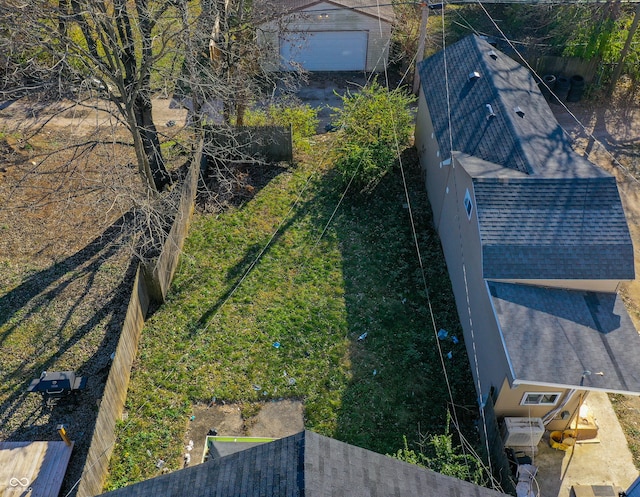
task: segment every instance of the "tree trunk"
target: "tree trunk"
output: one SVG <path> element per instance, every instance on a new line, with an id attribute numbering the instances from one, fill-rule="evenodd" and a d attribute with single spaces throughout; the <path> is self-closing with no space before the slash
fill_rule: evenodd
<path id="1" fill-rule="evenodd" d="M 59 0 L 58 7 L 58 32 L 61 39 L 67 36 L 67 19 L 69 16 L 71 11 L 71 7 L 68 0 Z"/>
<path id="2" fill-rule="evenodd" d="M 640 4 L 637 3 L 633 21 L 631 25 L 623 48 L 620 54 L 620 57 L 612 75 L 611 81 L 607 90 L 607 94 L 610 98 L 612 96 L 623 69 L 625 59 L 630 49 L 632 40 L 637 30 L 640 19 Z"/>
<path id="3" fill-rule="evenodd" d="M 420 29 L 418 50 L 414 67 L 414 71 L 413 94 L 418 96 L 420 87 L 420 78 L 418 69 L 418 65 L 424 58 L 426 39 L 426 32 L 429 13 L 429 7 L 423 3 L 422 7 Z"/>
<path id="4" fill-rule="evenodd" d="M 244 124 L 244 117 L 246 109 L 246 105 L 243 100 L 241 100 L 237 103 L 236 108 L 236 122 L 237 126 L 243 126 Z"/>
<path id="5" fill-rule="evenodd" d="M 152 183 L 156 191 L 161 191 L 171 183 L 171 179 L 164 162 L 160 147 L 157 130 L 152 118 L 152 109 L 151 100 L 146 96 L 139 94 L 136 99 L 134 105 L 134 113 L 136 124 L 141 136 L 143 149 L 148 161 L 150 171 L 152 175 Z"/>
<path id="6" fill-rule="evenodd" d="M 157 191 L 161 191 L 172 182 L 164 162 L 160 147 L 157 130 L 153 121 L 152 112 L 152 105 L 150 95 L 150 70 L 153 58 L 153 32 L 154 21 L 152 20 L 147 0 L 136 0 L 135 4 L 138 15 L 139 28 L 141 33 L 142 51 L 140 65 L 141 70 L 140 79 L 140 87 L 133 102 L 135 120 L 141 136 L 144 152 L 148 160 L 149 168 L 152 175 L 153 185 Z M 135 56 L 131 51 L 131 45 L 125 48 L 125 68 L 135 60 Z M 123 8 L 120 13 L 120 20 L 125 23 L 126 29 L 130 29 L 130 20 L 128 15 L 124 15 L 127 9 Z M 138 68 L 128 67 L 126 81 L 132 81 L 132 76 Z"/>
<path id="7" fill-rule="evenodd" d="M 153 175 L 149 166 L 149 161 L 144 149 L 142 137 L 140 131 L 135 122 L 135 118 L 131 117 L 127 122 L 132 134 L 137 161 L 138 168 L 138 172 L 144 184 L 149 190 L 156 191 L 155 184 L 153 180 Z"/>

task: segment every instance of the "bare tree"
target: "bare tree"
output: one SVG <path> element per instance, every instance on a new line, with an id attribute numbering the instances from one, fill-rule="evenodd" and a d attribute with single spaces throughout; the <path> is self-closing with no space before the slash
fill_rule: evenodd
<path id="1" fill-rule="evenodd" d="M 286 94 L 307 76 L 300 66 L 294 71 L 274 71 L 271 51 L 278 48 L 270 46 L 264 36 L 260 42 L 258 34 L 264 24 L 268 22 L 272 24 L 266 29 L 276 30 L 281 36 L 286 33 L 290 23 L 305 18 L 304 14 L 289 15 L 283 9 L 282 3 L 270 0 L 213 0 L 218 17 L 214 23 L 211 40 L 211 56 L 214 73 L 228 91 L 223 97 L 223 119 L 228 124 L 243 125 L 245 113 L 250 104 L 256 100 L 265 98 L 277 88 Z"/>
<path id="2" fill-rule="evenodd" d="M 175 170 L 180 164 L 167 162 L 165 141 L 180 141 L 172 147 L 182 147 L 181 164 L 187 160 L 194 144 L 203 138 L 205 125 L 218 119 L 220 124 L 242 124 L 245 109 L 267 89 L 271 92 L 276 84 L 272 73 L 262 71 L 260 60 L 263 51 L 256 38 L 257 15 L 250 0 L 196 0 L 8 0 L 0 3 L 0 60 L 4 86 L 0 90 L 3 96 L 40 95 L 49 100 L 60 99 L 59 114 L 64 115 L 79 107 L 109 113 L 115 125 L 108 140 L 126 146 L 128 141 L 136 158 L 131 161 L 112 161 L 110 167 L 125 167 L 133 161 L 142 180 L 142 188 L 132 192 L 130 181 L 122 188 L 105 180 L 99 183 L 105 188 L 105 197 L 117 196 L 119 205 L 125 205 L 124 199 L 141 211 L 141 232 L 162 233 L 170 207 L 158 207 L 163 200 L 173 203 L 172 196 L 163 194 L 180 175 Z M 152 95 L 160 89 L 177 93 L 189 109 L 188 126 L 178 134 L 179 126 L 169 131 L 157 127 L 152 114 Z M 224 162 L 230 156 L 229 143 L 224 147 L 209 142 L 206 155 L 219 157 L 214 166 L 222 169 L 217 176 L 235 182 L 234 171 Z M 105 129 L 103 134 L 76 144 L 65 144 L 64 149 L 94 150 L 96 141 L 104 140 L 109 131 Z M 216 34 L 220 57 L 212 62 L 209 49 L 212 36 Z M 29 132 L 30 136 L 45 129 L 49 119 L 39 120 Z M 52 152 L 38 158 L 38 164 L 51 160 Z M 76 168 L 70 161 L 65 161 L 67 171 Z M 123 136 L 116 128 L 126 129 L 128 136 Z M 42 168 L 35 166 L 24 173 L 35 172 Z M 261 12 L 271 10 L 261 2 Z M 97 90 L 101 98 L 93 98 Z M 119 182 L 123 176 L 115 174 Z"/>
<path id="3" fill-rule="evenodd" d="M 159 192 L 172 183 L 160 147 L 158 133 L 152 117 L 151 89 L 151 75 L 159 63 L 171 56 L 170 52 L 178 47 L 181 24 L 173 1 L 136 0 L 132 2 L 125 0 L 38 0 L 23 2 L 9 0 L 3 7 L 3 19 L 13 19 L 12 33 L 17 34 L 21 43 L 13 46 L 14 59 L 23 60 L 28 54 L 31 72 L 36 66 L 39 74 L 35 75 L 39 85 L 22 87 L 22 91 L 47 90 L 56 87 L 68 95 L 70 89 L 84 84 L 105 92 L 105 96 L 113 105 L 118 118 L 127 126 L 132 138 L 140 175 L 146 187 Z M 14 69 L 27 73 L 26 67 L 15 64 Z"/>

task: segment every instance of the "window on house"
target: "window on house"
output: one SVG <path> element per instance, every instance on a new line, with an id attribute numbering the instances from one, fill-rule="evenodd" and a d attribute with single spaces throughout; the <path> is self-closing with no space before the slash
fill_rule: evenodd
<path id="1" fill-rule="evenodd" d="M 469 190 L 467 188 L 466 190 L 464 200 L 464 204 L 468 219 L 470 220 L 473 209 L 473 206 Z"/>
<path id="2" fill-rule="evenodd" d="M 547 405 L 549 406 L 556 405 L 560 397 L 561 393 L 559 392 L 526 392 L 523 397 L 520 404 L 524 406 L 531 405 Z"/>

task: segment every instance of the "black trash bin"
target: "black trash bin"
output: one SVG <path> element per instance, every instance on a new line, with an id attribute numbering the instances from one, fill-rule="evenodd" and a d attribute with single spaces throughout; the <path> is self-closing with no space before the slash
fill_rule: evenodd
<path id="1" fill-rule="evenodd" d="M 553 75 L 546 75 L 542 77 L 542 81 L 539 85 L 540 90 L 543 95 L 547 101 L 551 101 L 551 92 L 555 89 L 556 81 L 556 77 Z"/>
<path id="2" fill-rule="evenodd" d="M 585 81 L 583 77 L 579 75 L 575 75 L 570 78 L 570 89 L 567 98 L 567 102 L 579 102 L 582 98 L 585 88 Z"/>
<path id="3" fill-rule="evenodd" d="M 552 103 L 558 104 L 562 101 L 566 101 L 569 93 L 570 87 L 570 80 L 565 77 L 560 76 L 556 78 L 556 81 L 554 93 L 556 98 L 552 100 Z"/>

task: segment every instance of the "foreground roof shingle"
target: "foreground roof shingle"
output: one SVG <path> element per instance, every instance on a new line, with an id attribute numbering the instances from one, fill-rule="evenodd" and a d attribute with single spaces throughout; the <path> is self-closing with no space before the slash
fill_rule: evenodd
<path id="1" fill-rule="evenodd" d="M 202 497 L 206 496 L 227 497 L 266 497 L 270 496 L 311 497 L 340 496 L 367 497 L 412 497 L 417 496 L 460 497 L 507 497 L 505 494 L 453 478 L 308 431 L 304 431 L 295 435 L 258 446 L 224 457 L 135 484 L 103 495 L 111 497 Z"/>

